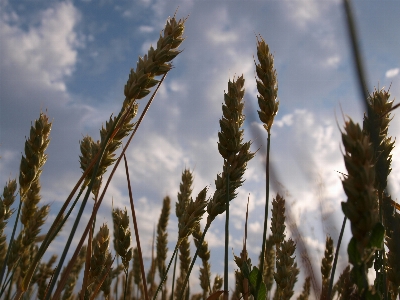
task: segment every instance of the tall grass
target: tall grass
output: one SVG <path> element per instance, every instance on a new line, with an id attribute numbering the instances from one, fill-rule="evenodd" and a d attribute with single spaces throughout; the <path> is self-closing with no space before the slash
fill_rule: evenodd
<path id="1" fill-rule="evenodd" d="M 145 271 L 140 241 L 149 237 L 140 236 L 135 215 L 141 211 L 134 206 L 125 152 L 142 121 L 167 73 L 173 68 L 171 62 L 181 51 L 177 49 L 184 40 L 183 36 L 186 19 L 169 18 L 155 48 L 150 47 L 148 53 L 139 59 L 136 70 L 132 69 L 124 89 L 125 99 L 118 116 L 111 116 L 100 131 L 100 141 L 86 135 L 80 143 L 81 152 L 80 163 L 83 172 L 46 234 L 41 232 L 50 207 L 40 197 L 40 175 L 47 158 L 45 152 L 48 145 L 51 126 L 45 113 L 41 113 L 30 129 L 21 161 L 19 181 L 9 179 L 0 198 L 0 299 L 7 299 L 250 299 L 292 299 L 299 272 L 306 273 L 302 291 L 297 299 L 310 299 L 312 291 L 317 299 L 396 299 L 400 291 L 400 206 L 393 200 L 387 189 L 387 180 L 391 167 L 394 138 L 388 135 L 391 118 L 390 113 L 395 107 L 388 90 L 376 90 L 370 94 L 366 93 L 354 24 L 349 4 L 345 1 L 346 11 L 367 112 L 361 127 L 350 119 L 346 120 L 342 130 L 343 156 L 347 172 L 341 179 L 347 199 L 342 205 L 344 219 L 339 242 L 326 236 L 326 248 L 321 264 L 322 288 L 315 287 L 313 274 L 299 268 L 295 258 L 296 242 L 287 236 L 286 228 L 288 224 L 286 202 L 282 195 L 273 195 L 271 203 L 271 227 L 267 228 L 269 208 L 269 163 L 270 145 L 273 141 L 271 130 L 279 108 L 277 78 L 273 57 L 266 42 L 261 36 L 257 37 L 255 66 L 259 108 L 258 115 L 267 132 L 266 175 L 265 191 L 266 197 L 263 233 L 260 240 L 261 250 L 258 264 L 253 265 L 248 255 L 246 245 L 248 215 L 247 211 L 243 247 L 240 256 L 235 256 L 235 283 L 228 281 L 229 208 L 243 182 L 247 164 L 255 155 L 250 149 L 251 141 L 243 141 L 244 76 L 229 80 L 219 123 L 218 150 L 224 160 L 221 173 L 216 176 L 214 193 L 209 195 L 206 186 L 196 195 L 192 195 L 195 174 L 189 169 L 184 169 L 175 208 L 178 224 L 178 237 L 172 256 L 167 261 L 168 227 L 172 199 L 165 196 L 153 240 L 153 251 L 150 268 Z M 95 232 L 96 215 L 115 170 L 123 157 L 125 162 L 126 176 L 130 199 L 130 209 L 116 207 L 112 212 L 114 235 L 111 240 L 108 224 L 104 224 Z M 211 276 L 210 253 L 206 235 L 216 217 L 226 213 L 224 275 Z M 60 259 L 54 254 L 47 263 L 42 257 L 49 252 L 49 246 L 67 221 L 78 202 L 80 208 Z M 94 200 L 91 217 L 69 262 L 64 262 L 90 194 Z M 353 236 L 347 246 L 349 264 L 334 283 L 334 279 L 343 230 L 348 222 Z M 187 284 L 198 256 L 201 260 L 198 284 L 201 293 L 193 294 Z M 136 120 L 140 100 L 151 93 L 151 88 L 156 87 L 141 116 Z M 375 281 L 370 283 L 367 275 L 372 266 L 376 274 Z M 118 157 L 115 153 L 126 136 L 130 136 Z M 7 225 L 13 229 L 7 246 L 5 231 Z M 16 214 L 15 224 L 7 223 L 12 214 Z M 206 226 L 202 230 L 200 223 L 201 218 L 206 218 Z M 102 177 L 112 165 L 112 171 L 108 178 Z M 191 256 L 190 249 L 192 241 L 197 250 Z M 167 278 L 172 278 L 172 287 L 166 286 Z M 134 230 L 129 229 L 130 217 L 133 221 Z M 228 289 L 234 285 L 236 290 L 230 295 Z M 115 254 L 109 249 L 113 239 Z M 82 286 L 77 286 L 79 275 L 82 279 Z M 176 269 L 179 254 L 179 276 Z M 136 242 L 132 245 L 132 231 Z"/>

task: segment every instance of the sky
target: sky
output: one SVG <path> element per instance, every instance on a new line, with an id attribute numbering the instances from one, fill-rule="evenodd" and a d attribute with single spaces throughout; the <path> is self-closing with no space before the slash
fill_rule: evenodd
<path id="1" fill-rule="evenodd" d="M 218 151 L 217 145 L 223 98 L 228 81 L 243 74 L 245 79 L 245 108 L 244 141 L 252 140 L 252 152 L 260 148 L 253 160 L 249 162 L 244 183 L 230 207 L 230 288 L 234 288 L 234 270 L 233 253 L 239 255 L 243 244 L 246 206 L 249 197 L 248 250 L 253 263 L 257 263 L 261 247 L 265 200 L 265 150 L 267 134 L 257 116 L 257 92 L 255 78 L 256 35 L 261 34 L 274 56 L 279 88 L 278 94 L 279 110 L 272 128 L 271 145 L 272 178 L 270 200 L 279 192 L 285 196 L 288 213 L 297 226 L 309 253 L 317 281 L 327 233 L 333 238 L 336 246 L 343 218 L 340 203 L 346 200 L 341 184 L 341 173 L 347 173 L 343 163 L 340 133 L 347 116 L 358 122 L 362 121 L 363 112 L 351 54 L 342 4 L 339 0 L 236 1 L 226 0 L 213 1 L 195 0 L 182 1 L 162 0 L 121 1 L 107 0 L 46 1 L 36 0 L 0 1 L 0 184 L 17 177 L 24 143 L 32 122 L 44 111 L 53 123 L 47 161 L 41 177 L 42 202 L 51 204 L 50 224 L 81 174 L 79 166 L 79 141 L 87 135 L 99 140 L 99 130 L 111 114 L 119 113 L 124 97 L 123 90 L 131 68 L 136 68 L 137 57 L 145 55 L 150 46 L 155 45 L 168 17 L 187 18 L 181 52 L 173 61 L 174 68 L 170 71 L 128 150 L 127 156 L 145 263 L 149 263 L 153 231 L 160 215 L 162 200 L 168 194 L 172 200 L 169 233 L 169 260 L 177 238 L 177 223 L 175 208 L 182 170 L 189 168 L 194 174 L 193 198 L 205 187 L 209 187 L 208 197 L 214 192 L 216 175 L 222 171 L 223 160 Z M 400 1 L 354 1 L 353 5 L 369 91 L 390 87 L 391 99 L 400 99 L 400 38 L 398 34 Z M 125 171 L 121 163 L 112 181 L 97 217 L 97 226 L 106 223 L 112 228 L 111 213 L 112 206 L 122 208 L 129 205 Z M 223 272 L 223 239 L 225 218 L 222 214 L 215 220 L 206 236 L 211 252 L 212 277 Z M 400 192 L 400 163 L 394 159 L 389 184 L 394 200 Z M 73 223 L 69 222 L 49 250 L 57 252 L 64 244 Z M 388 133 L 397 138 L 400 133 L 400 122 L 395 113 Z M 347 264 L 346 248 L 342 246 L 337 275 Z M 191 278 L 192 291 L 198 291 L 197 268 Z M 89 219 L 92 204 L 88 203 L 82 220 L 83 224 Z M 300 292 L 304 279 L 300 277 L 295 289 Z M 83 227 L 79 227 L 73 245 L 79 240 Z M 140 112 L 147 103 L 147 98 L 139 101 Z M 296 253 L 298 263 L 304 271 L 300 253 Z M 344 240 L 348 242 L 350 235 L 347 228 Z M 396 147 L 392 157 L 400 155 Z M 289 227 L 286 235 L 293 236 Z"/>

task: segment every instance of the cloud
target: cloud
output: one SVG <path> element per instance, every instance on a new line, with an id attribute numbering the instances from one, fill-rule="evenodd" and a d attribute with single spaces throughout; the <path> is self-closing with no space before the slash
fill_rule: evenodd
<path id="1" fill-rule="evenodd" d="M 398 75 L 400 70 L 399 68 L 392 68 L 394 69 L 389 69 L 385 74 L 386 78 L 392 78 Z"/>
<path id="2" fill-rule="evenodd" d="M 44 85 L 60 91 L 66 91 L 65 79 L 72 75 L 77 59 L 77 47 L 82 46 L 82 42 L 74 30 L 75 27 L 80 18 L 80 14 L 70 2 L 60 2 L 45 10 L 40 13 L 40 22 L 37 26 L 33 25 L 29 26 L 28 30 L 23 30 L 18 23 L 15 25 L 9 21 L 17 19 L 15 13 L 9 14 L 2 14 L 0 22 L 0 38 L 2 42 L 2 57 L 1 64 L 2 72 L 6 73 L 8 80 L 17 80 L 20 84 L 37 85 Z"/>

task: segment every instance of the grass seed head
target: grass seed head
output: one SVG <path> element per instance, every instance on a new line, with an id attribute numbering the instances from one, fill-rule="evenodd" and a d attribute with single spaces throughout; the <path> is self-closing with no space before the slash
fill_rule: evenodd
<path id="1" fill-rule="evenodd" d="M 322 283 L 322 292 L 321 299 L 328 299 L 327 297 L 329 285 L 330 276 L 332 268 L 333 258 L 333 241 L 331 237 L 327 236 L 326 239 L 326 243 L 324 255 L 321 265 Z"/>
<path id="2" fill-rule="evenodd" d="M 345 123 L 344 131 L 342 134 L 342 139 L 345 150 L 344 159 L 348 174 L 342 181 L 343 187 L 347 197 L 347 202 L 342 202 L 342 209 L 347 218 L 351 221 L 351 229 L 353 236 L 357 241 L 357 246 L 362 257 L 363 255 L 363 250 L 367 245 L 369 241 L 369 237 L 373 228 L 378 221 L 378 209 L 377 192 L 374 187 L 375 179 L 375 172 L 373 160 L 373 150 L 368 136 L 363 133 L 359 125 L 354 123 L 351 119 Z"/>
<path id="3" fill-rule="evenodd" d="M 277 290 L 278 290 L 281 299 L 290 299 L 294 293 L 293 289 L 295 284 L 297 280 L 297 275 L 299 274 L 299 270 L 297 267 L 297 263 L 295 263 L 295 257 L 293 257 L 294 251 L 295 253 L 296 246 L 292 239 L 287 240 L 289 241 L 283 241 L 280 248 L 279 246 L 276 251 L 276 271 L 274 275 L 275 280 L 278 286 Z"/>
<path id="4" fill-rule="evenodd" d="M 180 191 L 179 191 L 177 196 L 178 200 L 176 204 L 176 208 L 175 210 L 178 220 L 179 223 L 185 210 L 190 202 L 190 200 L 192 192 L 193 178 L 193 174 L 187 169 L 185 169 L 182 173 L 182 177 L 180 185 Z"/>
<path id="5" fill-rule="evenodd" d="M 271 238 L 271 242 L 278 246 L 282 243 L 286 235 L 285 234 L 285 227 L 286 229 L 285 222 L 285 199 L 281 196 L 278 193 L 276 197 L 272 202 L 272 207 L 271 230 L 272 234 Z"/>
<path id="6" fill-rule="evenodd" d="M 219 140 L 218 145 L 218 149 L 221 155 L 224 159 L 223 171 L 221 175 L 217 175 L 217 178 L 215 182 L 216 190 L 211 200 L 207 206 L 208 217 L 207 222 L 209 225 L 214 220 L 216 216 L 225 212 L 226 208 L 226 197 L 229 197 L 229 202 L 237 196 L 236 189 L 241 186 L 244 180 L 242 178 L 247 166 L 247 162 L 255 156 L 250 151 L 251 142 L 243 143 L 243 136 L 244 132 L 241 128 L 245 118 L 243 111 L 244 105 L 243 101 L 244 91 L 244 80 L 243 75 L 238 78 L 228 82 L 228 92 L 224 94 L 224 98 L 225 104 L 222 105 L 223 115 L 220 121 L 221 130 L 218 134 Z M 227 195 L 227 178 L 229 174 L 229 195 Z"/>
<path id="7" fill-rule="evenodd" d="M 108 258 L 111 255 L 109 251 L 109 242 L 110 238 L 109 231 L 107 224 L 103 224 L 100 228 L 99 231 L 93 239 L 92 244 L 92 251 L 93 251 L 91 259 L 90 276 L 92 282 L 98 282 L 102 279 L 102 275 L 103 275 L 108 271 L 107 264 L 110 262 Z"/>
<path id="8" fill-rule="evenodd" d="M 29 139 L 26 140 L 25 145 L 25 158 L 23 155 L 21 159 L 19 182 L 20 186 L 20 193 L 23 200 L 25 195 L 28 191 L 32 182 L 37 180 L 39 177 L 43 166 L 47 159 L 47 155 L 43 152 L 47 149 L 47 147 L 50 141 L 49 136 L 52 124 L 53 123 L 49 123 L 48 118 L 44 113 L 40 113 L 39 119 L 36 120 L 34 125 L 31 127 Z"/>
<path id="9" fill-rule="evenodd" d="M 259 96 L 257 96 L 260 109 L 258 113 L 260 119 L 264 124 L 264 128 L 270 133 L 271 128 L 279 107 L 279 103 L 277 100 L 277 95 L 278 91 L 276 70 L 274 68 L 274 59 L 272 54 L 270 53 L 269 48 L 264 39 L 261 36 L 257 38 L 257 56 L 259 61 L 258 65 L 255 61 L 258 79 L 256 79 Z"/>
<path id="10" fill-rule="evenodd" d="M 166 270 L 166 266 L 165 262 L 168 250 L 167 245 L 167 236 L 168 238 L 167 227 L 169 218 L 170 210 L 170 199 L 168 196 L 164 198 L 163 203 L 162 209 L 157 227 L 156 249 L 157 251 L 157 264 L 160 277 L 162 279 L 164 275 Z"/>
<path id="11" fill-rule="evenodd" d="M 127 271 L 129 267 L 129 263 L 132 258 L 132 248 L 130 247 L 131 243 L 131 234 L 129 226 L 129 218 L 125 207 L 124 211 L 117 209 L 113 209 L 112 215 L 113 219 L 114 227 L 114 246 L 117 253 L 121 258 L 125 269 Z"/>
<path id="12" fill-rule="evenodd" d="M 175 16 L 167 21 L 165 26 L 163 35 L 160 34 L 156 50 L 151 46 L 144 58 L 140 57 L 137 63 L 136 71 L 132 69 L 124 89 L 124 93 L 126 98 L 123 106 L 128 107 L 133 99 L 140 99 L 146 96 L 150 93 L 150 88 L 158 84 L 158 80 L 153 79 L 156 76 L 164 75 L 173 67 L 169 62 L 178 55 L 181 51 L 177 49 L 183 41 L 184 25 L 186 19 L 176 21 Z"/>
<path id="13" fill-rule="evenodd" d="M 206 198 L 207 188 L 205 188 L 201 191 L 200 191 L 195 201 L 192 200 L 187 207 L 187 208 L 182 216 L 182 221 L 179 225 L 179 232 L 178 237 L 179 241 L 188 236 L 194 231 L 195 227 L 200 221 L 205 211 L 206 205 L 207 207 L 207 202 Z"/>
<path id="14" fill-rule="evenodd" d="M 311 277 L 307 277 L 305 280 L 304 285 L 303 283 L 303 288 L 302 292 L 297 299 L 300 300 L 308 300 L 309 298 L 310 293 L 310 289 L 311 283 L 310 285 L 311 279 Z"/>
<path id="15" fill-rule="evenodd" d="M 364 115 L 363 128 L 364 132 L 369 136 L 374 148 L 374 156 L 376 176 L 375 187 L 381 192 L 387 187 L 387 178 L 391 171 L 391 167 L 392 157 L 391 153 L 394 147 L 394 143 L 388 135 L 388 130 L 389 124 L 392 119 L 387 112 L 391 110 L 394 102 L 389 100 L 390 96 L 389 92 L 383 89 L 379 90 L 375 90 L 369 97 L 367 101 L 370 109 L 370 115 L 368 116 Z"/>

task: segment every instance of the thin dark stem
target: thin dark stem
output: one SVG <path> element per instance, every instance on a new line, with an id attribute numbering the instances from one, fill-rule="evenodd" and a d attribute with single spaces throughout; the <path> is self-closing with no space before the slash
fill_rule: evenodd
<path id="1" fill-rule="evenodd" d="M 357 34 L 354 18 L 352 11 L 350 0 L 343 0 L 343 3 L 346 16 L 347 23 L 347 27 L 350 39 L 353 58 L 357 72 L 358 78 L 359 89 L 361 93 L 363 98 L 363 102 L 364 106 L 368 113 L 368 116 L 370 116 L 370 109 L 367 100 L 369 95 L 368 90 L 366 83 L 367 82 L 364 69 L 362 62 L 361 53 L 358 42 L 359 40 Z"/>
<path id="2" fill-rule="evenodd" d="M 173 260 L 175 255 L 176 255 L 178 248 L 180 244 L 179 240 L 175 248 L 172 256 L 169 263 L 162 280 L 159 285 L 157 289 L 153 298 L 153 300 L 155 300 L 157 299 L 157 295 L 158 293 L 161 289 L 167 277 L 167 275 Z M 183 289 L 184 291 L 184 288 Z"/>
<path id="3" fill-rule="evenodd" d="M 331 295 L 332 291 L 334 278 L 337 264 L 338 257 L 339 255 L 339 251 L 343 235 L 347 219 L 347 217 L 345 216 L 343 221 L 339 237 L 334 259 L 331 275 L 328 292 L 327 299 L 331 299 Z"/>
<path id="4" fill-rule="evenodd" d="M 124 300 L 126 299 L 127 290 L 128 284 L 128 270 L 125 270 L 125 276 L 126 274 L 125 279 L 124 295 Z"/>
<path id="5" fill-rule="evenodd" d="M 123 155 L 125 164 L 126 175 L 128 186 L 129 195 L 131 208 L 133 222 L 134 226 L 136 241 L 137 246 L 142 276 L 143 286 L 145 297 L 146 300 L 148 300 L 146 277 L 144 269 L 141 246 L 139 237 L 139 233 L 138 229 L 137 222 L 134 205 L 133 200 L 132 192 L 130 182 L 128 168 L 128 166 L 125 154 Z"/>
<path id="6" fill-rule="evenodd" d="M 261 260 L 260 269 L 257 278 L 256 293 L 256 297 L 258 296 L 258 292 L 260 288 L 261 284 L 264 267 L 265 248 L 266 246 L 267 227 L 268 215 L 269 193 L 269 164 L 270 142 L 270 132 L 268 132 L 267 144 L 266 165 L 266 198 L 265 209 L 264 224 L 263 239 L 261 256 Z"/>
<path id="7" fill-rule="evenodd" d="M 226 212 L 225 233 L 225 248 L 224 269 L 224 300 L 228 300 L 228 293 L 229 289 L 228 280 L 228 262 L 229 262 L 228 258 L 229 238 L 229 177 L 230 167 L 228 163 L 227 182 L 227 189 L 226 196 L 227 194 L 226 201 Z"/>
<path id="8" fill-rule="evenodd" d="M 183 299 L 184 291 L 189 279 L 192 269 L 197 258 L 200 246 L 197 248 L 188 271 L 186 275 L 186 277 L 182 287 L 182 290 L 178 298 L 177 299 L 181 300 Z M 202 245 L 203 242 L 206 234 L 211 224 L 212 223 L 207 223 L 204 230 L 199 242 L 199 245 Z"/>
<path id="9" fill-rule="evenodd" d="M 175 279 L 176 271 L 177 259 L 178 255 L 175 256 L 174 267 L 172 281 L 172 293 L 171 291 L 172 298 L 173 300 L 174 291 L 174 287 Z"/>

